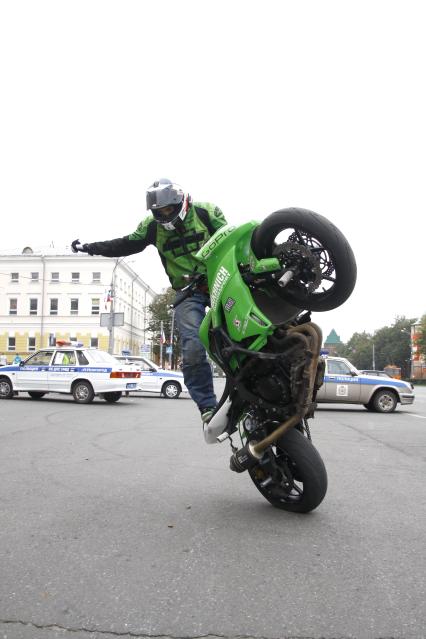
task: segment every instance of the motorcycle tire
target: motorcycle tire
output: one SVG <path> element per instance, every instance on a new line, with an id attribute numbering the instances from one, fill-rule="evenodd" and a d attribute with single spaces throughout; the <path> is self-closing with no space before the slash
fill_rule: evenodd
<path id="1" fill-rule="evenodd" d="M 292 429 L 281 437 L 273 448 L 277 464 L 282 466 L 286 476 L 290 476 L 290 488 L 275 482 L 270 483 L 264 487 L 260 486 L 265 479 L 261 466 L 256 466 L 248 472 L 256 487 L 261 493 L 274 507 L 291 512 L 308 513 L 315 509 L 323 500 L 327 490 L 327 472 L 323 461 L 317 450 L 310 441 L 299 430 Z"/>
<path id="2" fill-rule="evenodd" d="M 320 270 L 321 283 L 313 291 L 309 291 L 301 282 L 291 282 L 284 287 L 274 286 L 274 291 L 283 299 L 301 309 L 312 311 L 327 311 L 336 308 L 345 302 L 352 292 L 356 283 L 357 269 L 354 254 L 347 240 L 338 228 L 324 217 L 309 210 L 298 208 L 288 208 L 277 211 L 266 217 L 254 231 L 251 243 L 252 250 L 258 259 L 274 256 L 280 248 L 275 241 L 278 235 L 284 231 L 291 231 L 290 242 L 294 243 L 296 248 L 301 245 L 305 247 L 316 263 L 316 268 Z M 325 289 L 326 282 L 330 288 Z"/>

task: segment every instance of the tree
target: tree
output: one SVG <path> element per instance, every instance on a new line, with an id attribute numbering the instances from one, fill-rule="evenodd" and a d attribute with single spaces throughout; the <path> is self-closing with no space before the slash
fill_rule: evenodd
<path id="1" fill-rule="evenodd" d="M 393 364 L 401 368 L 402 377 L 410 377 L 411 340 L 410 335 L 410 328 L 416 319 L 408 319 L 403 316 L 400 317 L 396 317 L 394 322 L 391 327 L 384 327 L 376 331 L 374 335 L 374 339 L 376 359 L 376 367 L 382 370 L 386 365 Z"/>
<path id="2" fill-rule="evenodd" d="M 346 345 L 339 348 L 339 354 L 348 359 L 359 369 L 372 369 L 373 349 L 372 335 L 365 332 L 359 333 L 354 333 Z"/>
<path id="3" fill-rule="evenodd" d="M 174 301 L 175 297 L 175 292 L 170 286 L 156 297 L 149 306 L 150 318 L 148 326 L 149 330 L 153 333 L 154 337 L 153 352 L 155 360 L 160 358 L 161 322 L 163 323 L 163 327 L 165 338 L 165 344 L 173 347 L 172 356 L 172 368 L 175 368 L 177 363 L 181 356 L 179 334 L 176 324 L 172 322 L 173 311 L 170 307 Z M 173 323 L 173 341 L 171 336 L 172 327 Z"/>
<path id="4" fill-rule="evenodd" d="M 394 323 L 389 327 L 385 326 L 375 331 L 373 335 L 365 332 L 361 333 L 354 333 L 339 354 L 347 358 L 359 369 L 371 369 L 382 370 L 387 365 L 393 364 L 401 368 L 402 376 L 409 377 L 410 373 L 411 346 L 410 341 L 410 328 L 415 320 L 403 316 L 395 318 Z"/>

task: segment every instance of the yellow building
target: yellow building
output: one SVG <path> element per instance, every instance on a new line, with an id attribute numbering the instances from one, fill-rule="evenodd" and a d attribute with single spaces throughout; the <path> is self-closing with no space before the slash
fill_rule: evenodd
<path id="1" fill-rule="evenodd" d="M 9 364 L 17 353 L 23 357 L 40 348 L 55 344 L 56 339 L 71 339 L 83 342 L 84 346 L 91 346 L 117 353 L 126 350 L 136 355 L 150 350 L 151 338 L 148 329 L 148 308 L 156 294 L 122 258 L 114 259 L 83 254 L 39 254 L 26 247 L 20 255 L 0 256 L 0 355 L 5 355 Z M 110 313 L 113 308 L 117 325 L 112 326 Z"/>

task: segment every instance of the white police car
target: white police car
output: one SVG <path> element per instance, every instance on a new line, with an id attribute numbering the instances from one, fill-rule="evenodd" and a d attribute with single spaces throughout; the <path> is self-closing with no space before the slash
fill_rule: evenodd
<path id="1" fill-rule="evenodd" d="M 137 356 L 115 355 L 116 359 L 128 366 L 133 365 L 137 366 L 141 373 L 140 384 L 139 382 L 140 390 L 145 392 L 160 393 L 166 398 L 171 399 L 178 399 L 181 393 L 188 393 L 188 390 L 184 383 L 184 378 L 182 373 L 178 371 L 166 370 L 158 366 L 150 360 L 141 356 Z"/>
<path id="2" fill-rule="evenodd" d="M 82 344 L 71 342 L 57 341 L 57 347 L 45 348 L 34 353 L 19 364 L 0 367 L 0 399 L 10 399 L 19 392 L 26 392 L 34 399 L 39 399 L 49 392 L 72 394 L 76 402 L 86 404 L 91 402 L 97 394 L 108 403 L 117 402 L 125 391 L 140 390 L 141 371 L 135 366 L 125 366 L 111 355 L 95 348 L 85 348 Z"/>
<path id="3" fill-rule="evenodd" d="M 356 369 L 347 359 L 343 358 L 325 356 L 325 369 L 324 382 L 318 391 L 316 398 L 317 403 L 339 403 L 360 404 L 369 410 L 385 413 L 394 411 L 398 403 L 404 405 L 413 403 L 415 396 L 411 384 L 394 378 L 364 374 Z"/>

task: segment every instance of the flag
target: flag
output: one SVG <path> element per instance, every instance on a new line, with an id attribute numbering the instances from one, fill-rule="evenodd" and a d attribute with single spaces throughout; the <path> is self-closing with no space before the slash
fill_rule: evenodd
<path id="1" fill-rule="evenodd" d="M 161 344 L 165 344 L 166 341 L 165 336 L 164 330 L 162 325 L 161 324 L 160 335 L 160 342 Z"/>
<path id="2" fill-rule="evenodd" d="M 107 304 L 111 303 L 112 299 L 112 290 L 110 289 L 105 289 L 104 296 L 104 309 L 107 310 L 108 308 Z"/>

